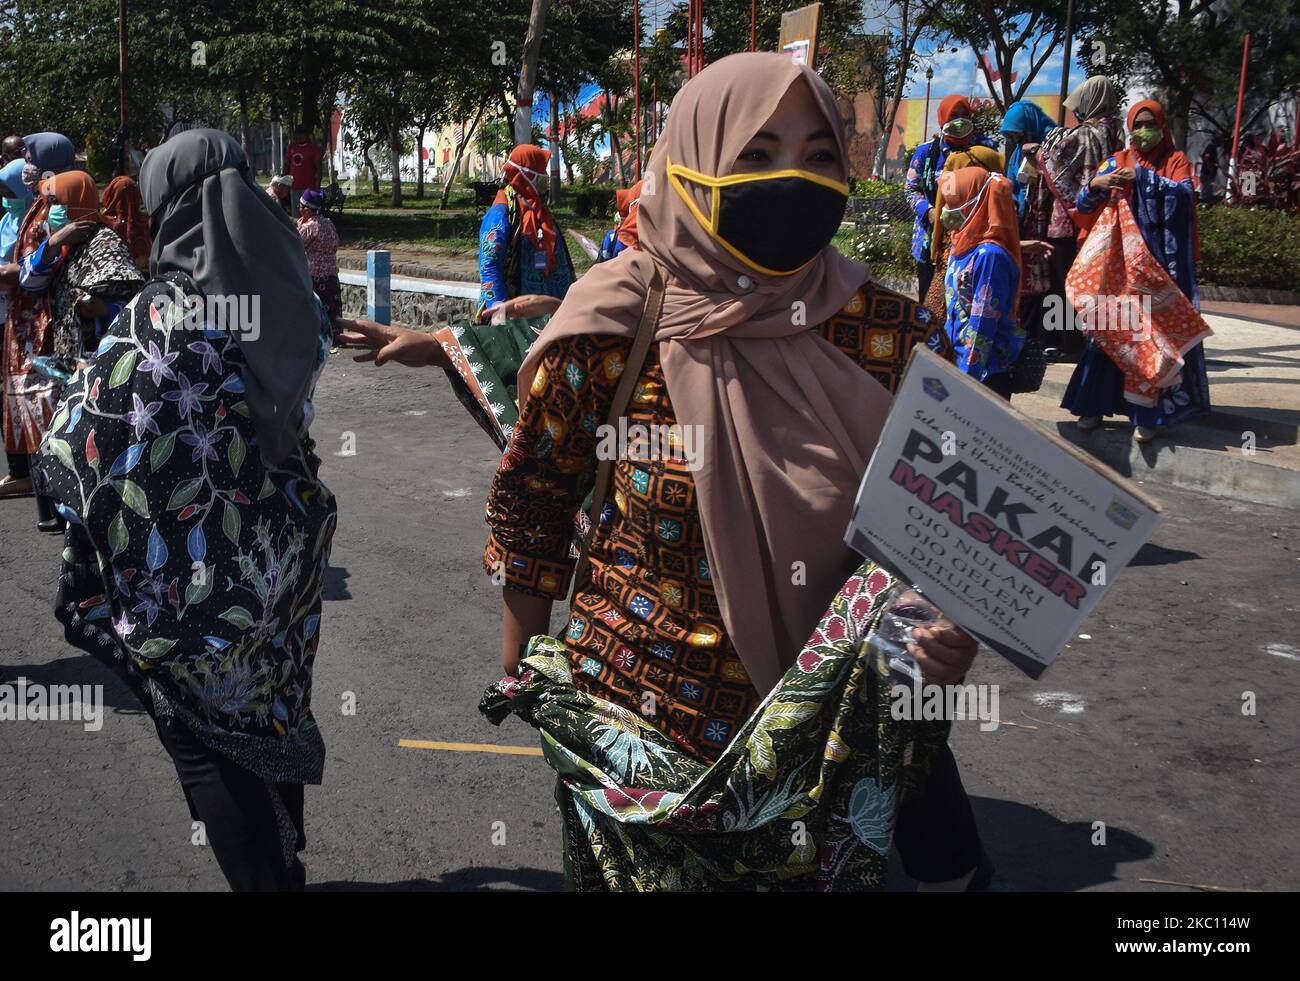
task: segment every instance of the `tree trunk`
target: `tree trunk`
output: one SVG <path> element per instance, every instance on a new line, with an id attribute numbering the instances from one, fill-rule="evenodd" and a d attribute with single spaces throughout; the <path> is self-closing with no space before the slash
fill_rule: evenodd
<path id="1" fill-rule="evenodd" d="M 552 90 L 548 95 L 551 124 L 551 141 L 549 204 L 553 206 L 558 205 L 560 194 L 560 163 L 561 149 L 559 123 L 559 107 L 556 93 Z"/>
<path id="2" fill-rule="evenodd" d="M 617 124 L 617 97 L 604 90 L 606 127 L 609 137 L 612 162 L 612 171 L 618 183 L 622 186 L 626 183 Z"/>
<path id="3" fill-rule="evenodd" d="M 469 142 L 473 133 L 486 110 L 490 100 L 485 98 L 469 128 L 463 131 L 461 139 L 457 146 L 454 159 L 445 183 L 440 204 L 440 210 L 446 208 L 452 185 L 459 168 L 463 153 Z"/>
<path id="4" fill-rule="evenodd" d="M 873 175 L 878 178 L 885 177 L 885 163 L 887 156 L 889 143 L 909 71 L 915 40 L 909 33 L 909 23 L 910 5 L 908 0 L 903 0 L 902 11 L 901 49 L 899 53 L 900 62 L 897 70 L 893 95 L 885 108 L 884 125 L 880 135 L 873 168 Z M 888 58 L 888 49 L 886 49 L 886 66 Z"/>
<path id="5" fill-rule="evenodd" d="M 388 136 L 391 165 L 392 169 L 391 184 L 391 207 L 400 209 L 403 205 L 402 198 L 401 151 L 402 150 L 400 129 L 394 124 L 390 123 Z"/>
<path id="6" fill-rule="evenodd" d="M 426 127 L 422 124 L 418 129 L 418 135 L 416 149 L 417 171 L 417 180 L 416 199 L 423 199 L 424 195 L 425 172 L 424 159 L 424 147 L 423 143 Z"/>
<path id="7" fill-rule="evenodd" d="M 239 91 L 240 142 L 246 156 L 251 160 L 250 143 L 251 144 L 248 106 L 248 95 L 246 86 L 241 84 Z"/>
<path id="8" fill-rule="evenodd" d="M 569 144 L 577 145 L 576 135 L 571 127 L 572 114 L 568 108 L 563 108 L 564 131 L 568 133 L 565 143 L 566 148 L 564 154 L 565 165 L 567 173 L 567 182 L 570 186 L 574 186 L 574 167 L 573 156 L 567 148 Z"/>
<path id="9" fill-rule="evenodd" d="M 517 145 L 531 142 L 532 101 L 546 14 L 550 0 L 532 0 L 528 31 L 526 36 L 524 54 L 517 92 L 514 120 L 514 141 Z"/>
<path id="10" fill-rule="evenodd" d="M 372 195 L 377 198 L 380 193 L 379 179 L 377 170 L 370 156 L 370 149 L 373 144 L 374 140 L 368 140 L 362 144 L 361 155 L 369 171 L 372 184 Z"/>

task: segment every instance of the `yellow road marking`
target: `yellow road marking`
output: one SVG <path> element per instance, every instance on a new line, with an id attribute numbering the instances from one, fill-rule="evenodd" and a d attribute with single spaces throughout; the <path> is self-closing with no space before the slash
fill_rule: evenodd
<path id="1" fill-rule="evenodd" d="M 404 739 L 399 739 L 399 747 L 417 749 L 438 750 L 464 752 L 479 752 L 527 756 L 543 756 L 542 748 L 532 747 L 507 746 L 488 744 L 444 742 Z"/>

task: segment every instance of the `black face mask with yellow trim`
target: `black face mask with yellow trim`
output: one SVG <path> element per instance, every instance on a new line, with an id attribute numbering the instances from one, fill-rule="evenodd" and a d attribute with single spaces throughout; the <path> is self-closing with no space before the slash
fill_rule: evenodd
<path id="1" fill-rule="evenodd" d="M 814 259 L 831 241 L 843 218 L 849 190 L 847 185 L 808 171 L 792 169 L 714 178 L 668 161 L 667 172 L 670 182 L 708 233 L 733 255 L 761 274 L 782 276 L 793 274 Z M 684 179 L 711 189 L 711 216 L 704 215 L 684 186 Z"/>

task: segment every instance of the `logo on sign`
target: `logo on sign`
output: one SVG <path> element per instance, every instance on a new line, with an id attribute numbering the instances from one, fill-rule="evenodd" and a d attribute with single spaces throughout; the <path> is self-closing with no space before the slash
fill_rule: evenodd
<path id="1" fill-rule="evenodd" d="M 1118 501 L 1114 501 L 1108 508 L 1106 512 L 1107 517 L 1115 523 L 1125 529 L 1131 529 L 1139 517 L 1134 511 Z"/>
<path id="2" fill-rule="evenodd" d="M 945 400 L 949 397 L 949 393 L 940 379 L 932 377 L 926 377 L 923 381 L 923 389 L 925 393 L 937 401 L 941 402 Z"/>

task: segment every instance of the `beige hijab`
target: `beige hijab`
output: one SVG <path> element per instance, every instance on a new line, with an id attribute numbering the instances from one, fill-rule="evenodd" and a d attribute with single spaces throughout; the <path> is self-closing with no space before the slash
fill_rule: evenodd
<path id="1" fill-rule="evenodd" d="M 703 437 L 700 467 L 695 474 L 705 545 L 724 623 L 758 692 L 766 694 L 788 668 L 856 562 L 842 542 L 858 484 L 876 444 L 891 399 L 884 388 L 810 328 L 839 311 L 866 279 L 866 268 L 828 247 L 793 275 L 762 277 L 711 238 L 666 179 L 666 158 L 709 176 L 724 176 L 797 79 L 809 85 L 847 162 L 846 140 L 832 94 L 817 74 L 777 53 L 745 53 L 720 59 L 682 87 L 672 105 L 665 129 L 651 156 L 640 203 L 640 250 L 626 250 L 615 259 L 595 266 L 573 286 L 518 373 L 520 393 L 528 391 L 546 345 L 560 338 L 582 334 L 635 335 L 656 258 L 669 273 L 663 311 L 656 335 L 669 395 L 679 423 L 698 427 Z M 688 183 L 704 215 L 711 214 L 708 191 Z"/>
<path id="2" fill-rule="evenodd" d="M 1073 113 L 1080 122 L 1101 116 L 1115 116 L 1117 109 L 1117 98 L 1114 86 L 1107 76 L 1092 76 L 1070 93 L 1063 104 Z"/>

